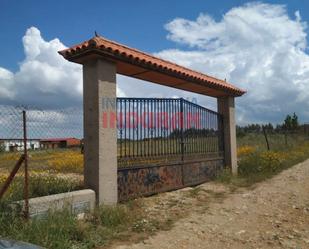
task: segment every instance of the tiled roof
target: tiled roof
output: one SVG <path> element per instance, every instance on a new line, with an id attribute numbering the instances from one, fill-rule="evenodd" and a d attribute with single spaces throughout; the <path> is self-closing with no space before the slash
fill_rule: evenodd
<path id="1" fill-rule="evenodd" d="M 91 39 L 73 47 L 58 52 L 63 56 L 63 57 L 73 62 L 82 63 L 84 59 L 94 53 L 99 56 L 103 56 L 117 63 L 117 71 L 118 73 L 170 86 L 190 91 L 202 93 L 203 94 L 201 86 L 206 87 L 205 94 L 209 92 L 213 95 L 228 95 L 239 96 L 243 95 L 245 91 L 230 84 L 225 81 L 201 73 L 151 55 L 104 38 L 100 36 L 96 36 Z M 167 79 L 169 79 L 163 76 L 165 75 L 179 80 L 172 83 L 174 84 L 168 84 Z M 191 84 L 186 87 L 180 86 L 189 83 Z M 199 85 L 195 90 L 193 83 Z M 151 74 L 151 72 L 156 72 L 158 75 Z M 128 64 L 136 66 L 131 68 Z M 140 71 L 135 71 L 139 67 Z M 161 78 L 157 78 L 160 73 Z M 180 78 L 183 81 L 179 81 Z"/>
<path id="2" fill-rule="evenodd" d="M 40 139 L 41 142 L 59 142 L 64 141 L 75 140 L 79 140 L 81 139 L 73 138 L 50 138 L 48 139 Z"/>

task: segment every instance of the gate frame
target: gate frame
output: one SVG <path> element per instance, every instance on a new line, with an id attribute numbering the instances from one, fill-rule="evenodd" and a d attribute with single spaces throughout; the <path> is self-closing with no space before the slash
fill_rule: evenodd
<path id="1" fill-rule="evenodd" d="M 244 95 L 245 91 L 234 86 L 224 81 L 189 69 L 117 43 L 97 35 L 91 39 L 80 44 L 58 52 L 66 59 L 83 65 L 83 74 L 84 130 L 84 142 L 85 146 L 84 155 L 84 170 L 85 186 L 95 190 L 98 204 L 116 204 L 118 200 L 117 197 L 117 129 L 112 127 L 103 128 L 102 119 L 102 100 L 105 98 L 116 98 L 116 73 L 168 86 L 217 98 L 218 112 L 223 116 L 224 134 L 225 164 L 230 167 L 233 173 L 237 174 L 236 134 L 235 117 L 235 107 L 234 98 Z M 115 109 L 111 107 L 110 111 L 115 113 Z"/>

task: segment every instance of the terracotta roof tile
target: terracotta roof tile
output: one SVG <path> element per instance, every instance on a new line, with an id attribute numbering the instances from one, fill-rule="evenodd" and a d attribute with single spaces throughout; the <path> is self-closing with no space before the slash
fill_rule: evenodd
<path id="1" fill-rule="evenodd" d="M 65 58 L 71 61 L 80 62 L 81 57 L 90 52 L 101 53 L 117 61 L 125 60 L 126 61 L 135 64 L 142 64 L 152 69 L 161 71 L 166 74 L 168 73 L 172 73 L 174 77 L 180 76 L 189 80 L 187 81 L 197 81 L 205 84 L 205 87 L 212 88 L 216 88 L 226 92 L 231 95 L 238 96 L 244 95 L 245 91 L 230 84 L 225 81 L 184 67 L 143 52 L 109 40 L 100 36 L 96 36 L 91 39 L 82 43 L 58 52 Z"/>

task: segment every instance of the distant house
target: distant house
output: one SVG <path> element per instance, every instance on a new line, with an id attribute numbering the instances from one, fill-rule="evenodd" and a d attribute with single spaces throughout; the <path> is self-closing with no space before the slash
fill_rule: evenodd
<path id="1" fill-rule="evenodd" d="M 49 139 L 41 139 L 40 142 L 40 147 L 43 149 L 51 149 L 62 148 L 79 147 L 81 144 L 81 140 L 76 138 L 51 138 Z"/>
<path id="2" fill-rule="evenodd" d="M 22 139 L 0 139 L 0 151 L 12 152 L 17 151 L 23 151 L 24 149 L 24 143 Z M 35 150 L 40 148 L 40 140 L 38 139 L 28 139 L 27 142 L 27 149 L 30 150 Z"/>

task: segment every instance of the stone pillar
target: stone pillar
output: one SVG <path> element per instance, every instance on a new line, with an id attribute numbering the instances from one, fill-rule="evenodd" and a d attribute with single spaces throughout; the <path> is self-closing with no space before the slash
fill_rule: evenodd
<path id="1" fill-rule="evenodd" d="M 116 127 L 103 127 L 103 108 L 102 104 L 103 98 L 111 99 L 116 98 L 116 65 L 112 62 L 100 59 L 87 60 L 83 65 L 83 89 L 84 111 L 84 178 L 86 187 L 93 189 L 96 193 L 97 204 L 102 204 L 111 205 L 117 203 L 117 132 Z M 116 112 L 116 107 L 110 106 L 109 112 Z"/>
<path id="2" fill-rule="evenodd" d="M 233 174 L 237 174 L 237 154 L 236 133 L 235 110 L 235 102 L 234 97 L 223 97 L 217 99 L 218 111 L 219 113 L 223 115 L 224 137 L 225 162 L 226 166 L 230 167 L 232 171 Z"/>

